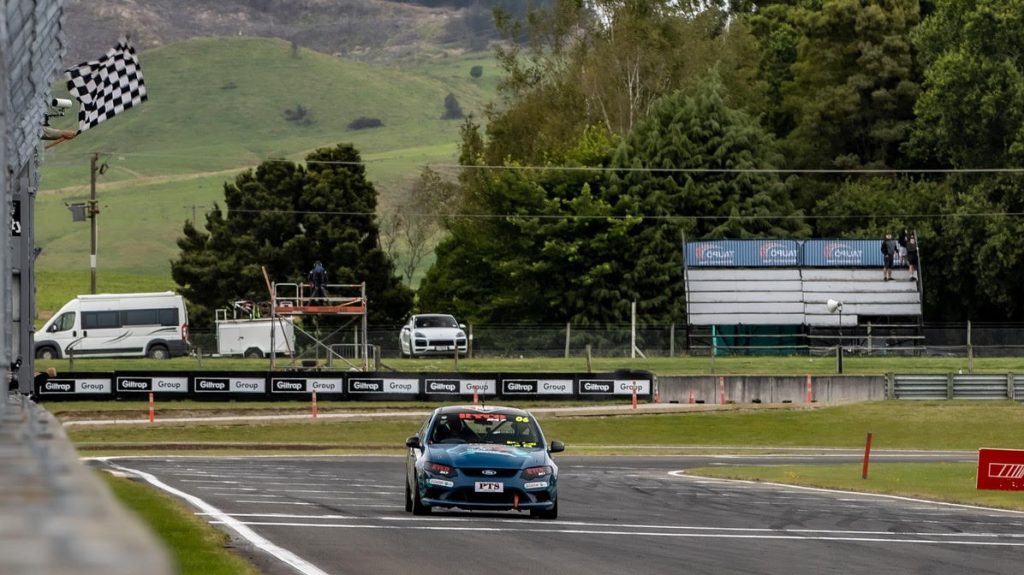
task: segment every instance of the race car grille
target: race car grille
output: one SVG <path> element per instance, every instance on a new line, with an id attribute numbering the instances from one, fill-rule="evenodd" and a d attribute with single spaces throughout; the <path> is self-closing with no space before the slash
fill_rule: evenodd
<path id="1" fill-rule="evenodd" d="M 463 474 L 470 477 L 482 477 L 505 478 L 515 476 L 519 471 L 519 469 L 505 469 L 483 468 L 459 468 L 459 471 Z M 491 471 L 494 473 L 484 473 L 485 470 Z"/>
<path id="2" fill-rule="evenodd" d="M 472 488 L 457 490 L 449 495 L 448 500 L 455 502 L 476 503 L 503 504 L 513 505 L 515 496 L 519 494 L 519 500 L 524 503 L 533 501 L 533 498 L 522 492 L 515 490 L 507 490 L 502 493 L 476 493 Z"/>

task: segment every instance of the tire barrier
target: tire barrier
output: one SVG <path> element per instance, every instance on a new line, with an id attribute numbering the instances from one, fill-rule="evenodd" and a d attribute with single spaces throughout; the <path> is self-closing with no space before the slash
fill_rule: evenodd
<path id="1" fill-rule="evenodd" d="M 123 371 L 95 373 L 89 372 L 68 372 L 36 384 L 35 395 L 42 400 L 60 400 L 145 399 L 152 393 L 158 400 L 185 399 L 212 401 L 251 400 L 309 400 L 315 391 L 319 400 L 407 400 L 448 401 L 477 397 L 486 402 L 493 399 L 592 399 L 631 398 L 634 394 L 647 400 L 653 398 L 657 384 L 656 377 L 649 371 L 621 370 L 608 373 L 421 373 L 290 371 L 286 372 L 157 372 Z"/>

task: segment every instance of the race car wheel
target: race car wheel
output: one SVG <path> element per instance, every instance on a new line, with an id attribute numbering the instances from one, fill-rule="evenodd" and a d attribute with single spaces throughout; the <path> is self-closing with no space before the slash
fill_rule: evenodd
<path id="1" fill-rule="evenodd" d="M 427 515 L 431 513 L 431 507 L 426 505 L 422 504 L 418 495 L 418 489 L 412 490 L 411 497 L 411 510 L 414 515 Z"/>
<path id="2" fill-rule="evenodd" d="M 413 509 L 413 502 L 412 491 L 407 481 L 406 483 L 405 488 L 405 511 L 410 513 Z"/>
<path id="3" fill-rule="evenodd" d="M 537 518 L 550 520 L 557 519 L 558 513 L 558 503 L 556 499 L 552 508 L 545 510 L 531 510 L 531 516 Z"/>

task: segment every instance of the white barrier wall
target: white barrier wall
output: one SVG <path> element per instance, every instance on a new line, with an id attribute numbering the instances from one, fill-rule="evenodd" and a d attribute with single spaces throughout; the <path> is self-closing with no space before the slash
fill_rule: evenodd
<path id="1" fill-rule="evenodd" d="M 687 403 L 692 392 L 694 401 L 712 404 L 723 403 L 781 403 L 785 402 L 796 403 L 811 402 L 834 403 L 848 403 L 886 399 L 886 376 L 811 376 L 808 387 L 808 376 L 758 376 L 740 375 L 712 376 L 658 376 L 660 401 Z"/>

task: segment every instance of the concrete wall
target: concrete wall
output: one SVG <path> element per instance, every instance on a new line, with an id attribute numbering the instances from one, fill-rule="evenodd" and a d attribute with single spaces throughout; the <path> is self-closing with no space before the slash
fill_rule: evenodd
<path id="1" fill-rule="evenodd" d="M 20 394 L 7 395 L 11 375 L 15 374 L 28 391 L 32 372 L 30 327 L 33 314 L 32 205 L 38 184 L 37 155 L 50 86 L 64 51 L 62 0 L 0 0 L 0 208 L 8 215 L 17 200 L 23 218 L 21 236 L 14 235 L 11 217 L 6 217 L 0 233 L 0 295 L 0 392 L 0 574 L 65 575 L 126 575 L 140 573 L 167 575 L 173 572 L 169 558 L 144 525 L 120 506 L 103 481 L 81 463 L 57 420 Z M 22 355 L 21 369 L 12 374 L 13 362 Z"/>
<path id="2" fill-rule="evenodd" d="M 174 572 L 169 557 L 147 528 L 133 515 L 124 510 L 95 472 L 81 464 L 58 420 L 20 395 L 13 395 L 0 422 L 0 574 L 64 575 L 169 575 Z"/>
<path id="3" fill-rule="evenodd" d="M 751 403 L 758 401 L 762 403 L 807 402 L 807 376 L 772 376 L 726 375 L 722 376 L 658 376 L 660 401 L 686 403 L 692 391 L 695 400 L 710 404 L 721 403 L 721 392 L 724 388 L 726 402 Z M 830 376 L 811 376 L 811 398 L 813 402 L 830 403 L 847 403 L 885 399 L 885 376 L 852 376 L 834 375 Z"/>

